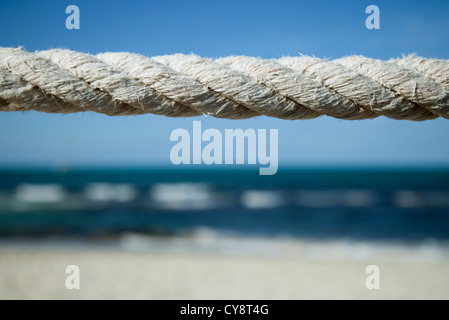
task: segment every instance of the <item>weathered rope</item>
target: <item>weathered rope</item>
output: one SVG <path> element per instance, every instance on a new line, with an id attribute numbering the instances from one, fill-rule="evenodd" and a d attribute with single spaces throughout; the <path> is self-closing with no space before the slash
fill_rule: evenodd
<path id="1" fill-rule="evenodd" d="M 192 55 L 175 54 L 150 58 L 130 53 L 103 53 L 95 56 L 68 50 L 58 49 L 31 53 L 19 48 L 0 48 L 0 111 L 21 111 L 34 110 L 52 113 L 68 113 L 90 111 L 111 115 L 134 115 L 150 113 L 172 117 L 190 117 L 204 114 L 220 118 L 242 119 L 263 115 L 284 119 L 312 119 L 324 114 L 341 119 L 368 119 L 382 115 L 393 119 L 424 120 L 442 117 L 449 118 L 449 61 L 409 56 L 388 61 L 382 61 L 359 56 L 352 56 L 332 61 L 303 56 L 268 60 L 243 56 L 233 56 L 214 60 Z"/>

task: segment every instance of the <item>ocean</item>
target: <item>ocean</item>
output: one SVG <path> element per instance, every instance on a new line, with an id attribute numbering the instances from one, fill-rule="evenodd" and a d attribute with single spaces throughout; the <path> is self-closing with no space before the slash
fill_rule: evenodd
<path id="1" fill-rule="evenodd" d="M 168 238 L 212 234 L 224 237 L 255 237 L 259 239 L 283 238 L 304 240 L 359 241 L 394 243 L 422 243 L 428 241 L 446 243 L 449 239 L 449 170 L 397 169 L 299 169 L 281 170 L 274 176 L 259 176 L 256 171 L 245 169 L 232 171 L 203 168 L 194 170 L 147 169 L 143 170 L 104 169 L 74 170 L 0 170 L 0 239 L 60 238 L 103 239 L 133 235 Z"/>

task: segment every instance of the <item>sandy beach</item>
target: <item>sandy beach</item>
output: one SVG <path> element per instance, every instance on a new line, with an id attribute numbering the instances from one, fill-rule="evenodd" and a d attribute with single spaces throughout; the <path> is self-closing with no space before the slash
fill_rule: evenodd
<path id="1" fill-rule="evenodd" d="M 249 254 L 215 253 L 202 250 L 131 251 L 126 248 L 61 246 L 57 247 L 34 245 L 29 246 L 4 244 L 0 245 L 0 299 L 6 299 L 449 299 L 449 262 L 447 252 L 427 248 L 385 247 L 368 250 L 369 254 L 354 254 L 358 246 L 348 247 L 343 250 L 341 245 L 327 244 L 289 244 L 290 253 L 284 249 L 284 254 Z M 380 267 L 380 290 L 368 290 L 365 286 L 365 269 L 370 263 Z M 74 264 L 80 267 L 81 290 L 69 290 L 65 287 L 66 267 Z M 359 252 L 365 252 L 368 245 L 364 246 Z"/>

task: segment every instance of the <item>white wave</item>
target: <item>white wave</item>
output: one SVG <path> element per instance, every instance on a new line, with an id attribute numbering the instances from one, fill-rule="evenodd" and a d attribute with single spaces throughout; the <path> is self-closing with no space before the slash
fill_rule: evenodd
<path id="1" fill-rule="evenodd" d="M 322 241 L 304 240 L 286 237 L 267 238 L 261 237 L 251 237 L 218 232 L 210 229 L 200 228 L 188 234 L 165 237 L 127 233 L 121 237 L 119 245 L 125 250 L 143 252 L 184 253 L 193 253 L 218 254 L 244 256 L 259 256 L 275 258 L 284 257 L 295 259 L 321 261 L 344 261 L 351 260 L 360 261 L 393 262 L 432 263 L 438 261 L 449 262 L 449 243 L 441 243 L 428 240 L 418 244 L 410 245 L 398 243 L 376 243 L 359 241 L 339 240 Z"/>
<path id="2" fill-rule="evenodd" d="M 105 202 L 109 201 L 124 202 L 132 201 L 137 197 L 138 193 L 136 189 L 133 185 L 127 184 L 96 183 L 88 184 L 84 190 L 84 194 L 87 199 L 93 201 Z"/>
<path id="3" fill-rule="evenodd" d="M 65 197 L 65 192 L 62 186 L 55 184 L 20 184 L 15 191 L 15 198 L 22 202 L 45 203 L 54 203 L 63 201 Z"/>
<path id="4" fill-rule="evenodd" d="M 277 191 L 250 190 L 243 192 L 240 199 L 243 206 L 249 209 L 266 209 L 280 207 L 286 205 L 286 200 L 284 196 L 281 192 Z"/>
<path id="5" fill-rule="evenodd" d="M 297 198 L 296 202 L 297 206 L 322 208 L 325 207 L 368 207 L 374 205 L 378 197 L 371 191 L 367 190 L 301 190 L 296 193 Z"/>
<path id="6" fill-rule="evenodd" d="M 396 207 L 407 208 L 449 208 L 449 192 L 427 191 L 417 191 L 401 190 L 394 193 L 392 201 Z"/>
<path id="7" fill-rule="evenodd" d="M 150 195 L 157 207 L 166 209 L 177 210 L 203 210 L 213 208 L 218 205 L 215 198 L 214 193 L 210 186 L 208 184 L 200 183 L 162 183 L 153 185 L 150 191 Z"/>

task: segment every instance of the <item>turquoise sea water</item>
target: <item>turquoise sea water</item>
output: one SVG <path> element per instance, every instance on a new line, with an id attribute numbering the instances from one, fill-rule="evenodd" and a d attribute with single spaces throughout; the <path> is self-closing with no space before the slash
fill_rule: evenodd
<path id="1" fill-rule="evenodd" d="M 235 235 L 270 237 L 283 236 L 304 239 L 348 239 L 374 241 L 418 242 L 431 239 L 444 242 L 449 239 L 449 170 L 386 169 L 316 169 L 281 170 L 275 176 L 259 176 L 256 170 L 240 170 L 236 171 L 200 169 L 191 171 L 160 169 L 134 170 L 90 170 L 56 171 L 4 170 L 0 172 L 0 238 L 11 238 L 59 236 L 94 237 L 114 236 L 129 233 L 170 236 L 187 234 L 206 229 L 216 232 Z"/>

